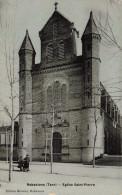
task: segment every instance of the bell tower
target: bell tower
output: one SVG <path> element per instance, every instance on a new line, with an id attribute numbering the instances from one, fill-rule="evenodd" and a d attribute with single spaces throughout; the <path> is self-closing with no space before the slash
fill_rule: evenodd
<path id="1" fill-rule="evenodd" d="M 100 105 L 101 107 L 100 100 L 100 61 L 99 52 L 100 46 L 100 42 L 101 38 L 96 25 L 94 21 L 92 12 L 90 12 L 90 16 L 84 32 L 82 38 L 82 46 L 84 65 L 83 63 L 84 69 L 84 75 L 83 73 L 84 81 L 84 104 L 82 112 L 83 116 L 83 119 L 85 126 L 82 127 L 84 131 L 83 130 L 82 139 L 82 161 L 84 162 L 88 162 L 92 160 L 93 160 L 93 156 L 94 140 L 96 139 L 95 144 L 95 157 L 98 156 L 103 153 L 103 147 L 104 149 L 103 140 L 103 122 L 102 117 L 100 111 Z M 100 129 L 99 130 L 96 135 L 96 120 L 97 122 L 99 117 L 99 122 L 97 125 L 97 129 Z"/>
<path id="2" fill-rule="evenodd" d="M 19 51 L 19 65 L 20 63 L 19 72 L 19 157 L 21 154 L 24 158 L 28 152 L 29 156 L 30 154 L 30 159 L 32 155 L 31 153 L 32 143 L 32 78 L 31 74 L 32 66 L 35 62 L 35 56 L 36 54 L 27 30 L 26 29 L 26 34 L 23 42 Z"/>
<path id="3" fill-rule="evenodd" d="M 78 37 L 78 32 L 75 27 L 73 23 L 64 17 L 57 9 L 57 7 L 58 3 L 55 3 L 55 11 L 42 29 L 43 30 L 39 31 L 39 35 L 41 42 L 41 65 L 45 67 L 48 67 L 58 62 L 73 58 L 75 56 L 77 56 L 76 46 L 75 33 L 76 33 Z"/>
<path id="4" fill-rule="evenodd" d="M 82 39 L 82 47 L 84 63 L 84 106 L 93 106 L 94 104 L 98 104 L 100 103 L 99 98 L 100 100 L 100 96 L 96 101 L 96 98 L 94 97 L 96 93 L 98 93 L 97 91 L 99 88 L 100 79 L 99 81 L 100 67 L 100 55 L 99 57 L 100 44 L 101 38 L 96 25 L 94 21 L 92 12 L 90 12 L 90 16 L 84 32 L 81 41 Z"/>

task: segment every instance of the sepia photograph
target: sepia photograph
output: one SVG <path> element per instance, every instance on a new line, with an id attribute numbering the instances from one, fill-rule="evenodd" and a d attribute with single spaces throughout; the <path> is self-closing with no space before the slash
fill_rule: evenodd
<path id="1" fill-rule="evenodd" d="M 74 195 L 122 195 L 122 90 L 122 0 L 29 0 L 0 0 L 0 194 L 3 195 Z"/>

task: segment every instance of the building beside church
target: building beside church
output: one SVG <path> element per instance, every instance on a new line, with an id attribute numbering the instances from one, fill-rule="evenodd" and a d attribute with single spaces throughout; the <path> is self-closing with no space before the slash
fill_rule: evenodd
<path id="1" fill-rule="evenodd" d="M 48 161 L 50 160 L 51 146 L 51 142 L 52 140 L 53 152 L 53 160 L 63 162 L 90 162 L 93 158 L 93 150 L 95 134 L 97 133 L 95 145 L 95 156 L 97 157 L 104 153 L 109 154 L 121 154 L 121 144 L 120 140 L 121 136 L 120 117 L 119 109 L 102 84 L 99 79 L 101 62 L 99 49 L 100 47 L 101 38 L 91 12 L 84 32 L 81 38 L 82 46 L 82 55 L 77 56 L 76 43 L 76 36 L 78 32 L 72 23 L 59 12 L 56 7 L 54 12 L 43 28 L 39 33 L 41 48 L 41 62 L 35 65 L 35 59 L 36 53 L 27 30 L 23 43 L 20 48 L 19 53 L 20 68 L 19 73 L 19 101 L 20 99 L 19 106 L 20 111 L 19 118 L 19 132 L 18 155 L 26 156 L 27 152 L 30 156 L 31 160 L 44 161 L 46 152 L 46 157 Z"/>
<path id="2" fill-rule="evenodd" d="M 4 125 L 0 127 L 0 160 L 8 161 L 9 160 L 10 150 L 10 140 L 11 126 L 4 126 Z M 19 138 L 18 134 L 19 128 L 18 123 L 19 122 L 15 121 L 14 126 L 14 139 L 13 148 L 13 152 L 14 160 L 17 160 L 18 158 L 18 136 Z"/>

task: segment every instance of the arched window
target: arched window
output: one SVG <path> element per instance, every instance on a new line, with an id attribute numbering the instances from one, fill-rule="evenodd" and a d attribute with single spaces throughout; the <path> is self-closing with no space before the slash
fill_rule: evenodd
<path id="1" fill-rule="evenodd" d="M 48 110 L 46 111 L 49 111 L 53 102 L 53 101 L 52 97 L 53 99 L 52 92 L 52 87 L 50 85 L 47 90 L 47 108 Z"/>
<path id="2" fill-rule="evenodd" d="M 54 104 L 58 106 L 56 106 L 57 111 L 59 109 L 59 105 L 56 104 L 60 103 L 60 85 L 59 81 L 56 81 L 54 84 Z"/>
<path id="3" fill-rule="evenodd" d="M 59 59 L 64 59 L 64 42 L 62 40 L 59 44 Z"/>
<path id="4" fill-rule="evenodd" d="M 67 85 L 63 84 L 61 90 L 61 95 L 62 109 L 65 110 L 66 110 L 67 106 L 67 99 L 66 86 Z"/>
<path id="5" fill-rule="evenodd" d="M 48 62 L 52 61 L 53 59 L 53 48 L 52 44 L 49 44 L 47 47 L 47 56 Z"/>
<path id="6" fill-rule="evenodd" d="M 56 20 L 53 24 L 53 37 L 57 37 L 58 33 L 58 22 Z"/>

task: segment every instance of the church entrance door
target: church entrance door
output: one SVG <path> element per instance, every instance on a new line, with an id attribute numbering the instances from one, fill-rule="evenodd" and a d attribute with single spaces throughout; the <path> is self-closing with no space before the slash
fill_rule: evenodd
<path id="1" fill-rule="evenodd" d="M 53 134 L 53 161 L 56 162 L 60 162 L 61 161 L 61 157 L 62 143 L 62 137 L 60 133 L 56 132 L 54 133 Z"/>

